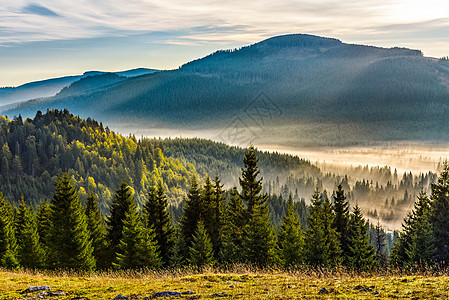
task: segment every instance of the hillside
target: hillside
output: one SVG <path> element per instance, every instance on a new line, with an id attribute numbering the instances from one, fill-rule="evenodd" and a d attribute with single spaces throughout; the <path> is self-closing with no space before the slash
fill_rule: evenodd
<path id="1" fill-rule="evenodd" d="M 33 101 L 25 103 L 14 109 L 2 111 L 8 115 L 33 116 L 38 109 L 44 111 L 48 108 L 66 108 L 83 117 L 90 116 L 107 123 L 113 128 L 131 130 L 157 136 L 157 132 L 164 129 L 169 135 L 206 136 L 232 144 L 242 144 L 221 134 L 236 124 L 257 145 L 317 146 L 324 145 L 348 145 L 398 140 L 421 141 L 449 141 L 449 124 L 445 121 L 448 113 L 449 89 L 449 61 L 425 58 L 420 51 L 401 48 L 386 49 L 377 47 L 347 44 L 335 39 L 299 34 L 274 37 L 253 45 L 233 50 L 218 51 L 206 57 L 188 63 L 176 70 L 160 72 L 128 79 L 108 86 L 86 91 L 81 94 L 57 95 L 44 101 Z"/>
<path id="2" fill-rule="evenodd" d="M 209 176 L 221 175 L 227 185 L 236 184 L 240 171 L 244 149 L 210 141 L 196 139 L 192 140 L 180 139 L 171 140 L 149 139 L 137 139 L 133 136 L 125 137 L 115 133 L 101 123 L 89 118 L 85 120 L 71 114 L 67 110 L 57 111 L 38 112 L 33 119 L 18 118 L 11 120 L 0 116 L 0 146 L 1 152 L 0 175 L 0 190 L 11 202 L 18 203 L 22 194 L 27 202 L 35 206 L 44 198 L 51 197 L 57 177 L 65 170 L 69 173 L 82 198 L 86 198 L 86 193 L 89 189 L 96 194 L 103 212 L 107 212 L 107 204 L 123 179 L 133 187 L 137 201 L 142 203 L 147 194 L 149 186 L 156 178 L 162 178 L 172 204 L 181 201 L 187 189 L 189 180 L 193 173 L 203 178 L 207 172 L 215 172 Z M 307 162 L 294 156 L 259 152 L 262 172 L 270 175 L 267 179 L 276 176 L 285 177 L 292 173 L 318 175 L 320 170 Z"/>

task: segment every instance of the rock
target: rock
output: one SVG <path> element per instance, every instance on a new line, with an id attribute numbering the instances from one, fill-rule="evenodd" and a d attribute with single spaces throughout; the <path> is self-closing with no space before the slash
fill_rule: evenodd
<path id="1" fill-rule="evenodd" d="M 153 293 L 153 297 L 181 297 L 181 292 L 169 291 L 164 291 L 162 292 L 155 292 Z"/>
<path id="2" fill-rule="evenodd" d="M 229 288 L 234 288 L 235 286 L 234 285 L 230 285 Z"/>
<path id="3" fill-rule="evenodd" d="M 329 294 L 329 291 L 325 288 L 321 288 L 318 293 L 318 294 L 322 295 L 327 294 Z"/>
<path id="4" fill-rule="evenodd" d="M 226 292 L 221 292 L 223 293 L 214 293 L 213 296 L 216 297 L 224 297 L 228 296 Z"/>
<path id="5" fill-rule="evenodd" d="M 48 286 L 30 286 L 26 291 L 28 292 L 43 291 L 43 290 L 50 291 L 50 287 Z"/>
<path id="6" fill-rule="evenodd" d="M 361 289 L 360 288 L 359 292 L 372 292 L 372 289 L 367 287 L 365 287 Z"/>
<path id="7" fill-rule="evenodd" d="M 53 297 L 60 296 L 64 296 L 66 293 L 62 291 L 53 291 L 55 292 L 50 292 L 49 291 L 48 296 Z"/>
<path id="8" fill-rule="evenodd" d="M 377 290 L 376 290 L 371 294 L 374 295 L 378 295 L 381 293 Z"/>
<path id="9" fill-rule="evenodd" d="M 129 297 L 127 296 L 123 296 L 122 294 L 118 294 L 114 299 L 129 299 Z"/>
<path id="10" fill-rule="evenodd" d="M 192 290 L 188 290 L 184 292 L 181 293 L 183 294 L 190 295 L 195 294 Z"/>

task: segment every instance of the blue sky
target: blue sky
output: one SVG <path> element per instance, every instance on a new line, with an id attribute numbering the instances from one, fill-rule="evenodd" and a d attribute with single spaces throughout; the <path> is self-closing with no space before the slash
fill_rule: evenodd
<path id="1" fill-rule="evenodd" d="M 218 49 L 233 48 L 253 43 L 274 35 L 293 33 L 305 33 L 338 38 L 345 42 L 391 47 L 398 46 L 421 49 L 426 56 L 440 57 L 449 55 L 449 1 L 437 0 L 418 1 L 414 0 L 351 0 L 347 1 L 329 0 L 262 0 L 256 1 L 238 0 L 225 1 L 209 0 L 80 0 L 76 1 L 58 0 L 33 1 L 23 0 L 0 0 L 0 86 L 16 86 L 26 82 L 72 74 L 79 74 L 89 70 L 117 71 L 138 67 L 166 69 L 176 68 L 183 63 L 203 56 Z"/>

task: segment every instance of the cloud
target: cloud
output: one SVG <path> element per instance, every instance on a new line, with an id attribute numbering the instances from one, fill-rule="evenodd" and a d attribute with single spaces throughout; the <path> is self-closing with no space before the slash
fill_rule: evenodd
<path id="1" fill-rule="evenodd" d="M 42 16 L 58 17 L 59 15 L 53 11 L 45 7 L 38 4 L 29 4 L 24 7 L 23 7 L 21 11 L 24 13 L 29 14 L 34 14 Z"/>

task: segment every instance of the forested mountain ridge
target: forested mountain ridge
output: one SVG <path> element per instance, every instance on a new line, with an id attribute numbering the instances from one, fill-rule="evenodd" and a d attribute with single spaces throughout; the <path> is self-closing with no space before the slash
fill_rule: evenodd
<path id="1" fill-rule="evenodd" d="M 176 70 L 160 72 L 129 79 L 110 86 L 71 95 L 58 95 L 43 102 L 28 102 L 16 108 L 2 113 L 9 115 L 33 116 L 36 110 L 51 108 L 67 109 L 84 117 L 90 116 L 108 123 L 113 129 L 133 123 L 133 128 L 169 128 L 175 130 L 209 130 L 216 134 L 225 128 L 237 117 L 241 117 L 250 128 L 259 128 L 263 122 L 263 131 L 258 135 L 257 144 L 297 145 L 345 145 L 396 140 L 449 141 L 449 124 L 444 121 L 448 112 L 449 92 L 449 61 L 425 58 L 420 51 L 401 48 L 386 49 L 377 47 L 346 44 L 338 40 L 308 35 L 296 34 L 276 37 L 240 49 L 220 51 L 186 64 Z M 258 120 L 250 110 L 274 108 L 278 110 L 263 120 Z M 257 97 L 262 93 L 268 97 L 268 107 L 261 107 L 264 103 L 257 103 Z"/>
<path id="2" fill-rule="evenodd" d="M 211 176 L 219 175 L 225 177 L 228 183 L 236 183 L 242 162 L 236 158 L 243 153 L 244 149 L 210 141 L 196 139 L 192 140 L 182 139 L 167 140 L 142 138 L 137 140 L 134 136 L 125 137 L 115 133 L 101 123 L 89 118 L 85 120 L 71 114 L 66 110 L 62 111 L 54 110 L 42 114 L 39 110 L 33 119 L 18 117 L 12 120 L 0 117 L 0 149 L 1 153 L 0 172 L 0 191 L 12 202 L 17 203 L 23 195 L 27 202 L 35 206 L 44 198 L 51 197 L 57 177 L 64 171 L 68 172 L 82 199 L 86 199 L 88 190 L 95 193 L 101 208 L 104 212 L 114 192 L 124 179 L 133 189 L 138 203 L 142 203 L 147 195 L 150 184 L 155 182 L 158 178 L 162 179 L 171 203 L 179 202 L 185 195 L 189 179 L 194 173 L 203 178 L 209 171 Z M 292 173 L 317 175 L 321 171 L 308 162 L 296 157 L 259 151 L 263 171 L 267 174 L 275 173 L 281 176 L 287 176 Z"/>

